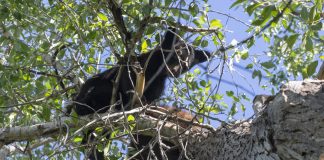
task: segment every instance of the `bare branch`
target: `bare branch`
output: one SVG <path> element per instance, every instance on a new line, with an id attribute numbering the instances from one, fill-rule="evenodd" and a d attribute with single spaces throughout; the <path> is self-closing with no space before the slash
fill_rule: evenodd
<path id="1" fill-rule="evenodd" d="M 76 124 L 71 117 L 62 117 L 52 122 L 48 122 L 29 126 L 21 126 L 2 128 L 0 130 L 0 148 L 4 145 L 11 144 L 9 143 L 20 141 L 30 140 L 54 136 L 58 136 L 63 130 L 64 132 L 68 129 L 65 127 L 74 128 L 83 127 L 74 133 L 74 135 L 79 134 L 84 129 L 90 128 L 94 128 L 98 126 L 111 125 L 118 127 L 123 126 L 125 122 L 123 117 L 130 115 L 138 114 L 142 112 L 145 108 L 141 107 L 129 111 L 113 113 L 113 114 L 108 113 L 91 115 L 80 117 L 78 123 Z M 165 136 L 170 137 L 177 135 L 179 129 L 175 123 L 170 122 L 162 123 L 158 119 L 147 116 L 142 115 L 136 122 L 138 130 L 145 130 L 151 128 L 155 128 L 157 124 L 158 126 L 162 126 L 161 134 Z M 210 130 L 215 130 L 212 127 L 195 123 L 191 124 L 204 127 Z M 153 135 L 156 133 L 152 133 L 152 131 L 146 131 L 140 133 L 147 135 Z M 158 112 L 154 110 L 148 110 L 148 112 L 155 112 L 155 114 L 160 113 L 161 115 L 165 115 L 165 113 Z M 181 119 L 177 119 L 178 121 L 182 121 L 185 123 L 189 123 L 188 121 Z M 105 124 L 105 122 L 110 122 L 113 124 Z"/>
<path id="2" fill-rule="evenodd" d="M 286 5 L 281 12 L 280 11 L 276 17 L 275 17 L 270 21 L 263 27 L 261 29 L 259 32 L 257 32 L 241 41 L 234 45 L 235 44 L 228 45 L 230 46 L 222 47 L 215 52 L 218 53 L 226 51 L 233 48 L 241 45 L 246 43 L 257 36 L 265 30 L 270 27 L 272 23 L 278 21 L 283 15 L 283 14 L 289 7 L 292 2 L 292 0 L 289 0 L 289 1 Z"/>

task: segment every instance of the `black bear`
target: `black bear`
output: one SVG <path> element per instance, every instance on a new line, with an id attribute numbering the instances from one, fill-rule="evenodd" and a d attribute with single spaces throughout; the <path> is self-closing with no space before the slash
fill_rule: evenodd
<path id="1" fill-rule="evenodd" d="M 154 158 L 161 159 L 167 159 L 171 160 L 184 159 L 182 155 L 182 148 L 176 145 L 170 141 L 165 140 L 159 141 L 156 140 L 157 136 L 150 136 L 138 134 L 134 134 L 134 138 L 136 142 L 131 141 L 129 150 L 130 149 L 135 151 L 130 151 L 128 156 L 133 160 L 137 160 L 156 159 Z M 178 119 L 180 119 L 191 122 L 198 122 L 198 118 L 188 112 L 179 109 L 175 107 L 164 106 L 163 108 L 159 107 L 155 107 L 151 109 L 157 110 L 164 113 L 172 119 L 168 121 L 175 122 L 179 126 L 185 129 L 189 129 L 194 132 L 198 132 L 201 131 L 201 128 L 196 126 L 191 126 L 190 123 L 183 122 Z M 147 112 L 146 114 L 153 117 L 158 118 L 160 115 L 153 113 Z M 159 142 L 164 143 L 162 147 Z M 167 150 L 165 146 L 168 146 Z M 163 153 L 160 152 L 163 150 Z M 165 117 L 162 118 L 165 119 Z"/>
<path id="2" fill-rule="evenodd" d="M 204 62 L 210 57 L 210 52 L 196 49 L 191 46 L 179 41 L 175 34 L 174 31 L 167 31 L 164 37 L 161 47 L 157 48 L 150 52 L 142 54 L 136 58 L 143 69 L 147 62 L 147 66 L 145 72 L 145 89 L 142 97 L 145 99 L 145 103 L 149 104 L 155 100 L 159 99 L 163 92 L 166 79 L 173 76 L 177 77 L 191 68 L 196 64 Z M 78 115 L 87 115 L 95 112 L 100 113 L 106 112 L 111 106 L 110 102 L 112 97 L 115 96 L 116 100 L 121 100 L 125 107 L 131 99 L 133 94 L 134 86 L 136 83 L 136 75 L 134 71 L 131 67 L 124 67 L 122 71 L 118 88 L 116 95 L 112 95 L 114 81 L 119 71 L 119 67 L 114 67 L 90 78 L 84 83 L 75 99 L 76 105 L 75 110 Z M 120 109 L 120 105 L 117 105 L 117 110 Z M 128 110 L 131 108 L 127 108 L 124 110 Z"/>
<path id="3" fill-rule="evenodd" d="M 166 80 L 169 77 L 177 77 L 191 68 L 196 64 L 207 61 L 210 56 L 210 52 L 197 49 L 180 41 L 175 32 L 175 28 L 167 31 L 164 36 L 162 44 L 157 47 L 153 50 L 147 53 L 144 53 L 137 57 L 137 59 L 141 68 L 146 68 L 144 72 L 145 78 L 145 87 L 142 98 L 145 104 L 150 104 L 161 97 L 163 92 Z M 74 98 L 75 104 L 75 110 L 78 115 L 85 115 L 93 113 L 102 113 L 107 111 L 111 106 L 115 106 L 116 110 L 121 110 L 121 106 L 123 106 L 125 110 L 130 110 L 132 106 L 128 107 L 134 93 L 134 86 L 136 83 L 136 74 L 132 66 L 123 67 L 119 75 L 120 66 L 116 66 L 90 78 L 84 83 L 76 97 Z M 118 87 L 114 82 L 118 74 L 120 77 Z M 117 104 L 110 104 L 112 98 L 116 99 Z M 112 95 L 114 86 L 117 90 L 116 95 Z M 101 153 L 96 157 L 104 157 Z"/>

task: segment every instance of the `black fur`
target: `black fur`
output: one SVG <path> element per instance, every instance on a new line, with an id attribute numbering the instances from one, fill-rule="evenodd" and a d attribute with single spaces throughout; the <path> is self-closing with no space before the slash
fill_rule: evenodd
<path id="1" fill-rule="evenodd" d="M 172 31 L 168 31 L 165 36 L 161 48 L 156 49 L 151 53 L 144 53 L 137 57 L 140 64 L 144 69 L 146 61 L 149 60 L 145 73 L 146 83 L 145 81 L 146 86 L 151 79 L 154 78 L 150 84 L 146 88 L 143 95 L 147 104 L 149 104 L 155 100 L 159 99 L 164 89 L 165 82 L 167 78 L 173 76 L 177 77 L 181 74 L 187 71 L 196 64 L 206 61 L 210 55 L 209 52 L 195 49 L 192 47 L 176 41 L 174 45 L 173 44 L 175 37 Z M 105 71 L 88 79 L 82 87 L 79 93 L 75 98 L 76 104 L 75 110 L 78 115 L 87 115 L 95 112 L 102 113 L 107 111 L 110 107 L 110 103 L 112 96 L 113 83 L 118 73 L 119 67 L 115 67 Z M 132 67 L 124 67 L 122 71 L 117 93 L 116 100 L 122 99 L 124 106 L 131 100 L 133 93 L 132 91 L 134 87 L 131 82 L 132 80 L 134 85 L 136 84 L 136 77 Z M 164 62 L 167 57 L 171 58 L 166 63 L 168 67 L 165 67 Z M 155 77 L 154 76 L 163 65 L 162 71 Z M 117 105 L 117 110 L 120 109 L 120 105 Z M 174 53 L 172 45 L 176 50 Z M 129 110 L 131 108 L 125 108 L 125 110 Z M 130 76 L 128 75 L 130 70 Z"/>
<path id="2" fill-rule="evenodd" d="M 204 62 L 210 57 L 209 52 L 201 50 L 195 49 L 191 46 L 177 40 L 173 29 L 172 31 L 167 31 L 161 46 L 150 52 L 142 54 L 136 58 L 143 69 L 148 60 L 148 63 L 145 72 L 145 89 L 143 95 L 143 101 L 145 104 L 149 104 L 160 98 L 164 89 L 166 79 L 173 76 L 177 77 L 181 74 L 187 71 L 196 64 Z M 87 80 L 76 97 L 75 98 L 76 105 L 75 106 L 75 110 L 78 115 L 85 115 L 95 113 L 95 112 L 100 113 L 106 112 L 111 106 L 110 102 L 112 97 L 114 96 L 119 104 L 115 106 L 117 110 L 121 110 L 121 104 L 123 104 L 125 110 L 130 110 L 132 107 L 127 106 L 132 99 L 132 97 L 134 88 L 131 82 L 135 85 L 136 83 L 136 76 L 132 67 L 128 66 L 122 68 L 118 89 L 115 95 L 112 95 L 113 85 L 118 73 L 120 67 L 116 67 L 107 70 Z M 103 157 L 102 153 L 98 157 L 102 157 Z"/>

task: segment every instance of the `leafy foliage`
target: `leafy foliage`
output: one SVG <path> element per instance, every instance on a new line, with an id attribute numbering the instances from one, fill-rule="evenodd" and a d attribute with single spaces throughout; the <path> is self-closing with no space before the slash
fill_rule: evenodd
<path id="1" fill-rule="evenodd" d="M 323 23 L 322 0 L 296 1 L 260 1 L 238 0 L 233 3 L 230 8 L 243 8 L 245 13 L 253 19 L 246 30 L 246 39 L 227 44 L 225 23 L 216 17 L 211 17 L 212 10 L 211 1 L 205 0 L 188 1 L 164 0 L 151 2 L 150 0 L 128 0 L 116 1 L 121 7 L 123 20 L 125 27 L 132 37 L 140 37 L 131 43 L 135 46 L 129 51 L 125 42 L 126 36 L 122 34 L 117 20 L 109 9 L 110 4 L 105 1 L 79 1 L 65 0 L 61 1 L 23 0 L 0 1 L 0 116 L 1 127 L 24 126 L 53 120 L 64 113 L 65 102 L 71 100 L 81 85 L 89 76 L 100 72 L 117 64 L 119 58 L 128 54 L 132 51 L 137 54 L 146 52 L 153 48 L 160 42 L 162 33 L 169 26 L 180 28 L 182 37 L 187 41 L 193 40 L 192 45 L 203 48 L 215 48 L 214 55 L 207 72 L 201 68 L 193 71 L 178 79 L 171 80 L 173 87 L 168 87 L 163 102 L 192 111 L 202 116 L 201 122 L 212 122 L 210 118 L 219 114 L 225 114 L 227 119 L 231 119 L 239 112 L 238 107 L 244 113 L 246 109 L 245 101 L 250 101 L 246 94 L 237 90 L 222 88 L 223 74 L 234 71 L 232 61 L 242 62 L 251 73 L 245 77 L 256 78 L 261 86 L 264 77 L 268 78 L 267 82 L 272 92 L 283 82 L 293 79 L 312 77 L 315 73 L 318 65 L 323 59 Z M 82 148 L 76 147 L 81 140 L 80 136 L 75 135 L 69 143 L 62 143 L 59 137 L 55 137 L 55 141 L 32 149 L 30 155 L 18 154 L 10 155 L 14 158 L 53 158 L 64 159 L 73 157 L 80 158 Z M 106 146 L 102 144 L 101 149 L 113 159 L 117 159 L 124 156 L 120 151 L 126 145 L 114 141 Z M 131 125 L 128 130 L 118 129 L 112 136 L 117 137 L 134 129 Z M 262 47 L 265 54 L 255 54 L 249 50 Z M 261 40 L 265 41 L 264 46 L 260 46 L 255 43 Z M 30 140 L 30 144 L 37 144 L 41 140 Z M 208 28 L 207 32 L 201 31 L 194 28 Z M 27 146 L 26 142 L 16 143 L 21 146 Z M 218 80 L 210 79 L 213 75 L 217 75 Z M 130 116 L 127 121 L 135 121 L 134 117 Z M 71 134 L 76 130 L 70 129 Z M 179 26 L 178 21 L 184 24 Z M 141 30 L 143 34 L 137 35 Z"/>

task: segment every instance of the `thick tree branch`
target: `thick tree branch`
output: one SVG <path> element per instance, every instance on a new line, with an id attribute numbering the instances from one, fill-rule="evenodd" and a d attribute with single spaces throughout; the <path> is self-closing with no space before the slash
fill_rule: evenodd
<path id="1" fill-rule="evenodd" d="M 114 21 L 116 25 L 120 35 L 122 38 L 122 39 L 127 51 L 129 54 L 131 49 L 129 47 L 131 39 L 131 34 L 127 29 L 124 22 L 122 15 L 122 10 L 120 6 L 118 6 L 117 2 L 114 0 L 107 0 L 108 7 L 112 14 L 114 18 Z"/>
<path id="2" fill-rule="evenodd" d="M 79 134 L 82 130 L 90 128 L 94 128 L 100 126 L 107 126 L 112 125 L 115 127 L 121 127 L 125 124 L 124 117 L 130 115 L 137 115 L 145 110 L 149 113 L 163 116 L 167 116 L 165 113 L 150 109 L 146 109 L 142 107 L 127 111 L 123 112 L 98 114 L 90 115 L 81 117 L 77 124 L 75 122 L 72 117 L 62 117 L 52 122 L 37 124 L 29 126 L 21 126 L 2 128 L 0 130 L 0 148 L 5 145 L 15 142 L 29 140 L 39 139 L 40 137 L 44 138 L 53 136 L 57 136 L 67 130 L 67 127 L 72 128 L 81 128 L 73 134 Z M 163 122 L 155 118 L 148 116 L 142 115 L 136 121 L 138 131 L 139 130 L 145 130 L 145 132 L 141 132 L 142 134 L 149 135 L 155 134 L 151 131 L 147 130 L 148 129 L 154 128 L 158 125 L 163 125 L 163 128 L 161 132 L 161 135 L 169 137 L 175 136 L 180 131 L 186 133 L 186 130 L 179 128 L 175 123 L 169 122 Z M 213 131 L 213 128 L 207 125 L 203 125 L 186 120 L 182 119 L 176 119 L 179 121 L 208 129 Z M 111 124 L 107 124 L 107 122 L 111 122 Z"/>
<path id="3" fill-rule="evenodd" d="M 216 132 L 209 134 L 208 138 L 199 140 L 191 138 L 187 151 L 190 156 L 194 159 L 215 159 L 219 160 L 228 159 L 237 159 L 235 160 L 252 159 L 279 160 L 281 159 L 318 160 L 321 154 L 324 155 L 324 105 L 324 94 L 323 90 L 324 86 L 324 81 L 313 80 L 311 81 L 293 81 L 286 84 L 281 87 L 281 91 L 275 96 L 268 96 L 254 101 L 263 104 L 259 104 L 256 110 L 258 115 L 255 119 L 241 122 L 221 128 Z"/>

